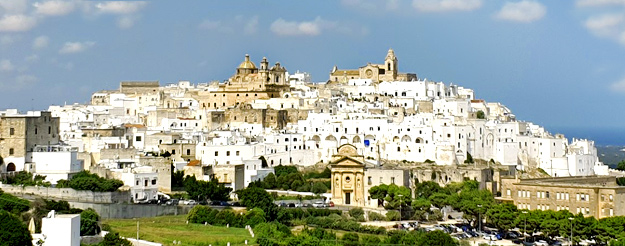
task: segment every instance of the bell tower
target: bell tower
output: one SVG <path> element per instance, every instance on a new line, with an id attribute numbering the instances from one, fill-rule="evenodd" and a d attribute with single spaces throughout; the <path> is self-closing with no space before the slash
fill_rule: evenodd
<path id="1" fill-rule="evenodd" d="M 390 50 L 389 48 L 387 55 L 385 59 L 385 70 L 386 70 L 385 74 L 389 77 L 386 78 L 389 79 L 395 80 L 397 76 L 398 72 L 398 62 L 394 52 L 392 48 Z"/>

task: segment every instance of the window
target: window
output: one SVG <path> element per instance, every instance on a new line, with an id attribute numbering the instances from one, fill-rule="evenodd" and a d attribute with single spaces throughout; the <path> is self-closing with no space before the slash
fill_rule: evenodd
<path id="1" fill-rule="evenodd" d="M 156 179 L 152 179 L 152 185 L 156 185 L 157 184 L 157 180 Z"/>
<path id="2" fill-rule="evenodd" d="M 609 201 L 612 202 L 613 200 L 613 195 L 610 194 L 609 197 Z"/>
<path id="3" fill-rule="evenodd" d="M 215 151 L 215 152 L 214 156 L 218 156 L 218 151 Z"/>
<path id="4" fill-rule="evenodd" d="M 227 151 L 226 154 L 226 156 L 230 156 L 230 151 Z"/>
<path id="5" fill-rule="evenodd" d="M 51 134 L 51 127 L 49 125 L 48 130 L 48 134 Z"/>
<path id="6" fill-rule="evenodd" d="M 142 137 L 140 136 L 136 136 L 135 139 L 135 141 L 140 142 L 138 141 L 142 141 Z"/>
<path id="7" fill-rule="evenodd" d="M 395 184 L 395 177 L 391 177 L 391 184 Z"/>
<path id="8" fill-rule="evenodd" d="M 507 189 L 506 193 L 509 198 L 511 195 L 511 190 L 509 189 Z"/>
<path id="9" fill-rule="evenodd" d="M 172 155 L 176 154 L 175 153 L 175 149 L 172 149 Z"/>
<path id="10" fill-rule="evenodd" d="M 224 182 L 227 182 L 228 178 L 228 174 L 224 174 Z"/>
<path id="11" fill-rule="evenodd" d="M 36 136 L 37 133 L 38 135 L 38 128 L 35 128 L 35 132 L 34 130 Z"/>
<path id="12" fill-rule="evenodd" d="M 8 134 L 13 135 L 14 135 L 15 129 L 14 128 L 10 128 L 10 133 Z"/>
<path id="13" fill-rule="evenodd" d="M 372 183 L 372 177 L 370 176 L 368 176 L 368 185 L 371 185 Z"/>
<path id="14" fill-rule="evenodd" d="M 191 155 L 191 150 L 189 149 L 186 150 L 186 155 Z"/>
<path id="15" fill-rule="evenodd" d="M 602 202 L 605 201 L 605 195 L 601 195 L 601 200 Z"/>
<path id="16" fill-rule="evenodd" d="M 236 156 L 239 156 L 240 155 L 240 151 L 236 151 Z"/>
<path id="17" fill-rule="evenodd" d="M 146 186 L 147 188 L 148 184 L 148 180 L 146 180 L 148 179 L 144 180 L 144 186 Z"/>
<path id="18" fill-rule="evenodd" d="M 15 149 L 11 148 L 9 150 L 9 155 L 13 155 L 14 154 L 14 150 Z"/>
<path id="19" fill-rule="evenodd" d="M 136 186 L 138 186 L 140 181 L 137 179 L 136 182 Z"/>

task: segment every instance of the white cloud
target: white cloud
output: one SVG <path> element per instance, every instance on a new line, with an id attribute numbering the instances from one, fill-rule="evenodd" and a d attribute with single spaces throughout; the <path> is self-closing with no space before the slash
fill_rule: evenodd
<path id="1" fill-rule="evenodd" d="M 3 16 L 0 20 L 0 32 L 18 32 L 27 31 L 31 29 L 35 26 L 37 21 L 34 17 L 19 14 L 17 15 L 7 15 Z"/>
<path id="2" fill-rule="evenodd" d="M 24 60 L 28 62 L 35 62 L 39 60 L 39 56 L 35 54 L 25 57 L 25 59 Z"/>
<path id="3" fill-rule="evenodd" d="M 382 1 L 378 0 L 341 0 L 342 5 L 346 6 L 350 8 L 356 8 L 364 10 L 369 12 L 392 11 L 396 11 L 402 9 L 399 7 L 403 4 L 401 0 L 386 0 Z"/>
<path id="4" fill-rule="evenodd" d="M 198 28 L 208 30 L 213 30 L 218 28 L 221 26 L 221 22 L 220 21 L 204 20 L 199 24 Z"/>
<path id="5" fill-rule="evenodd" d="M 134 13 L 138 11 L 147 5 L 147 2 L 143 1 L 135 1 L 131 2 L 127 1 L 110 1 L 108 2 L 100 3 L 96 4 L 96 8 L 102 13 L 117 14 L 130 14 Z"/>
<path id="6" fill-rule="evenodd" d="M 478 9 L 482 6 L 482 0 L 413 0 L 412 5 L 414 8 L 421 12 L 439 12 L 462 11 L 470 11 Z"/>
<path id="7" fill-rule="evenodd" d="M 7 15 L 21 14 L 25 13 L 28 9 L 28 0 L 0 0 L 0 13 L 9 14 Z"/>
<path id="8" fill-rule="evenodd" d="M 519 2 L 509 2 L 505 3 L 501 10 L 495 15 L 495 18 L 508 21 L 529 23 L 535 21 L 542 19 L 546 13 L 546 7 L 540 3 L 533 1 L 524 0 Z"/>
<path id="9" fill-rule="evenodd" d="M 256 33 L 258 28 L 259 20 L 258 16 L 254 16 L 248 21 L 246 23 L 244 27 L 244 33 L 247 34 L 252 34 Z"/>
<path id="10" fill-rule="evenodd" d="M 297 36 L 301 35 L 310 36 L 315 36 L 320 34 L 322 29 L 320 25 L 323 21 L 319 16 L 315 20 L 311 21 L 305 21 L 301 22 L 293 21 L 287 21 L 281 18 L 273 22 L 270 27 L 271 31 L 278 35 L 285 36 Z"/>
<path id="11" fill-rule="evenodd" d="M 605 14 L 603 15 L 591 17 L 586 20 L 584 24 L 586 28 L 596 35 L 602 37 L 615 37 L 619 35 L 623 28 L 622 26 L 625 20 L 625 16 L 618 14 Z"/>
<path id="12" fill-rule="evenodd" d="M 121 29 L 128 29 L 134 26 L 135 23 L 138 18 L 139 17 L 131 16 L 122 16 L 118 18 L 117 22 L 117 26 Z"/>
<path id="13" fill-rule="evenodd" d="M 36 76 L 32 75 L 28 75 L 24 74 L 26 75 L 20 75 L 15 78 L 15 84 L 13 87 L 16 89 L 21 89 L 30 87 L 38 81 L 38 79 Z"/>
<path id="14" fill-rule="evenodd" d="M 95 45 L 95 42 L 89 42 L 91 41 L 87 42 L 66 42 L 62 48 L 59 51 L 60 54 L 66 54 L 77 53 L 82 52 Z"/>
<path id="15" fill-rule="evenodd" d="M 320 17 L 318 17 L 311 21 L 287 21 L 281 18 L 278 19 L 271 24 L 270 29 L 274 34 L 281 36 L 316 36 L 321 34 L 325 31 L 330 31 L 346 35 L 355 36 L 353 35 L 363 36 L 368 34 L 369 32 L 367 28 L 353 23 L 344 23 L 336 21 L 331 21 L 325 20 Z"/>
<path id="16" fill-rule="evenodd" d="M 5 35 L 0 37 L 0 45 L 3 45 L 1 46 L 6 47 L 20 40 L 20 38 L 19 36 L 11 35 Z"/>
<path id="17" fill-rule="evenodd" d="M 40 36 L 36 38 L 35 38 L 32 45 L 33 49 L 41 49 L 47 47 L 49 43 L 49 38 L 46 36 Z"/>
<path id="18" fill-rule="evenodd" d="M 575 3 L 577 7 L 594 7 L 601 6 L 620 5 L 625 5 L 625 0 L 579 0 Z"/>
<path id="19" fill-rule="evenodd" d="M 72 2 L 54 0 L 52 1 L 48 1 L 40 3 L 41 2 L 37 2 L 33 4 L 36 10 L 35 12 L 42 15 L 51 16 L 59 16 L 66 15 L 72 12 L 75 8 L 75 4 Z"/>
<path id="20" fill-rule="evenodd" d="M 0 60 L 0 71 L 5 72 L 9 72 L 14 70 L 15 68 L 15 67 L 10 60 L 6 59 L 2 59 L 4 60 Z"/>
<path id="21" fill-rule="evenodd" d="M 621 93 L 625 93 L 625 77 L 621 79 L 621 80 L 614 83 L 610 85 L 610 87 L 613 91 Z"/>

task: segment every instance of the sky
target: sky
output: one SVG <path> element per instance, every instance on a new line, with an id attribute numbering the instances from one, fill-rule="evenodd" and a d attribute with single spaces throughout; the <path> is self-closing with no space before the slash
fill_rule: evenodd
<path id="1" fill-rule="evenodd" d="M 326 81 L 333 66 L 341 68 L 357 68 L 370 63 L 382 63 L 389 48 L 393 48 L 398 58 L 400 71 L 416 73 L 420 78 L 454 84 L 474 89 L 477 98 L 506 105 L 521 120 L 537 123 L 554 132 L 570 129 L 625 129 L 625 34 L 625 0 L 578 0 L 572 1 L 520 0 L 420 0 L 258 1 L 156 0 L 152 1 L 0 0 L 0 109 L 43 110 L 49 106 L 88 102 L 91 94 L 96 91 L 117 89 L 121 80 L 158 80 L 163 85 L 183 80 L 199 83 L 228 79 L 247 53 L 257 65 L 266 56 L 271 64 L 279 62 L 292 73 L 298 70 L 310 73 L 314 81 Z"/>

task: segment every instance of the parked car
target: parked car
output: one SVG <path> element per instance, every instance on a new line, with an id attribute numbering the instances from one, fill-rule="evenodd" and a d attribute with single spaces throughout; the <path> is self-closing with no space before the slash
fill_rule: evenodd
<path id="1" fill-rule="evenodd" d="M 313 207 L 317 208 L 321 208 L 324 207 L 324 203 L 320 201 L 316 201 L 318 202 L 313 203 Z"/>
<path id="2" fill-rule="evenodd" d="M 491 241 L 494 241 L 498 240 L 496 236 L 497 235 L 487 234 L 483 236 L 483 239 Z"/>
<path id="3" fill-rule="evenodd" d="M 330 201 L 326 204 L 330 207 L 334 207 L 336 205 L 332 202 L 334 201 Z"/>
<path id="4" fill-rule="evenodd" d="M 535 242 L 534 245 L 537 246 L 549 246 L 549 244 L 544 240 L 539 240 Z"/>
<path id="5" fill-rule="evenodd" d="M 194 200 L 186 200 L 182 203 L 185 205 L 195 205 L 198 203 Z"/>
<path id="6" fill-rule="evenodd" d="M 168 200 L 166 203 L 166 205 L 177 205 L 179 204 L 179 200 L 177 199 L 170 199 L 172 200 Z"/>

